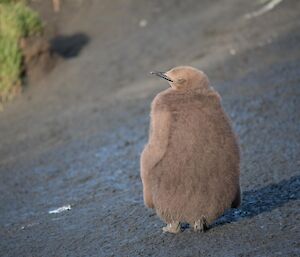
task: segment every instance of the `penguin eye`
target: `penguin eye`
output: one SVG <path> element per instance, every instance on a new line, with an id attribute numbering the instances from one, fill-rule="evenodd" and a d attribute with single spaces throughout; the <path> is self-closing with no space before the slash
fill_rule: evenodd
<path id="1" fill-rule="evenodd" d="M 180 78 L 176 81 L 180 84 L 183 84 L 186 80 L 184 78 Z"/>

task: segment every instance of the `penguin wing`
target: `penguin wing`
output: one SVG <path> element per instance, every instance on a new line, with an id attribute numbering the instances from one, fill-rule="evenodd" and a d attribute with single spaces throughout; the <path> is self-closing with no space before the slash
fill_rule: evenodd
<path id="1" fill-rule="evenodd" d="M 152 115 L 151 120 L 150 130 L 149 141 L 143 152 L 142 157 L 146 165 L 148 170 L 150 170 L 156 166 L 160 161 L 166 153 L 169 139 L 170 128 L 171 124 L 171 113 L 167 110 L 158 110 Z"/>

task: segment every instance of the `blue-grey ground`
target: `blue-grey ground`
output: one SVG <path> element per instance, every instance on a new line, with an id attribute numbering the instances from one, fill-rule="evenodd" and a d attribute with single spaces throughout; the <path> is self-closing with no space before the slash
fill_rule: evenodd
<path id="1" fill-rule="evenodd" d="M 5 107 L 5 111 L 0 114 L 0 256 L 300 256 L 300 73 L 300 1 L 284 0 L 273 9 L 261 15 L 247 19 L 244 15 L 260 10 L 265 3 L 254 1 L 243 2 L 235 0 L 217 1 L 139 1 L 135 0 L 115 1 L 83 1 L 64 1 L 62 12 L 53 18 L 46 4 L 32 3 L 49 21 L 55 23 L 62 35 L 85 35 L 89 42 L 83 47 L 78 55 L 61 62 L 51 74 L 27 88 L 23 95 Z M 163 224 L 153 212 L 144 207 L 142 199 L 142 187 L 139 175 L 139 155 L 147 139 L 150 103 L 155 94 L 166 88 L 166 84 L 147 75 L 150 70 L 166 70 L 180 64 L 192 65 L 204 70 L 210 78 L 212 84 L 221 94 L 224 107 L 233 121 L 234 128 L 239 136 L 242 152 L 241 182 L 243 193 L 242 208 L 230 211 L 222 217 L 205 233 L 195 233 L 187 229 L 179 235 L 163 234 L 161 230 Z M 71 210 L 57 214 L 48 214 L 50 210 L 70 204 Z"/>

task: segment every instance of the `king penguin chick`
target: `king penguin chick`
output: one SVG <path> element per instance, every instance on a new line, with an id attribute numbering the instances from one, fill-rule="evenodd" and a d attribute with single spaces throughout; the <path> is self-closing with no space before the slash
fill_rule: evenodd
<path id="1" fill-rule="evenodd" d="M 143 194 L 145 205 L 150 208 L 154 208 L 159 217 L 168 225 L 163 228 L 164 232 L 176 233 L 181 231 L 180 222 L 187 222 L 197 231 L 204 231 L 216 219 L 223 214 L 226 209 L 239 207 L 241 201 L 239 180 L 240 172 L 240 160 L 239 147 L 229 119 L 222 107 L 220 95 L 209 85 L 209 80 L 203 72 L 188 66 L 175 67 L 167 72 L 151 72 L 168 81 L 170 88 L 158 94 L 153 101 L 151 107 L 151 116 L 149 140 L 141 155 L 141 177 L 143 185 Z"/>

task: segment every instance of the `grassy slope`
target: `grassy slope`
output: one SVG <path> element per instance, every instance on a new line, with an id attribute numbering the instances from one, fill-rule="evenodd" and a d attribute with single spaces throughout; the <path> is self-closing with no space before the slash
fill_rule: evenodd
<path id="1" fill-rule="evenodd" d="M 22 1 L 18 1 L 0 0 L 0 102 L 4 102 L 12 98 L 21 84 L 20 79 L 22 68 L 22 52 L 20 46 L 20 40 L 25 37 L 38 34 L 42 31 L 42 23 L 37 13 L 33 11 Z"/>

